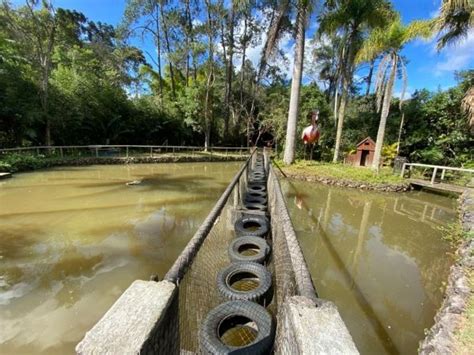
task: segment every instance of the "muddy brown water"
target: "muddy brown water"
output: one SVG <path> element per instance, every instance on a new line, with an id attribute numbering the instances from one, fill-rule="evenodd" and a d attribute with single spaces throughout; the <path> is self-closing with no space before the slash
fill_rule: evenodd
<path id="1" fill-rule="evenodd" d="M 95 166 L 55 169 L 15 175 L 11 180 L 0 181 L 0 354 L 63 354 L 74 353 L 74 348 L 88 329 L 97 322 L 125 289 L 136 279 L 148 279 L 152 273 L 162 278 L 206 216 L 242 163 L 183 163 L 178 164 L 151 164 L 120 166 Z"/>
<path id="2" fill-rule="evenodd" d="M 435 313 L 442 303 L 444 285 L 447 280 L 449 269 L 453 262 L 452 251 L 449 244 L 441 238 L 440 228 L 456 220 L 456 199 L 423 192 L 393 193 L 361 192 L 357 190 L 336 188 L 315 183 L 282 181 L 282 185 L 295 229 L 319 296 L 332 301 L 336 304 L 361 354 L 416 354 L 419 342 L 424 336 L 424 329 L 433 326 Z"/>

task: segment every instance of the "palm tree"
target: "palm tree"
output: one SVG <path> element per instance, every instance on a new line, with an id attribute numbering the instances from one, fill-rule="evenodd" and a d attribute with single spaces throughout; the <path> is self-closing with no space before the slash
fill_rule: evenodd
<path id="1" fill-rule="evenodd" d="M 344 44 L 340 49 L 340 66 L 339 71 L 342 83 L 342 89 L 339 106 L 336 139 L 333 162 L 337 162 L 339 157 L 345 111 L 352 79 L 354 68 L 354 58 L 365 34 L 368 30 L 385 26 L 393 16 L 393 11 L 389 1 L 383 0 L 326 0 L 327 11 L 320 18 L 319 35 L 326 34 L 332 35 L 336 34 L 340 35 Z"/>
<path id="2" fill-rule="evenodd" d="M 439 50 L 445 47 L 446 45 L 455 43 L 461 39 L 466 37 L 470 29 L 474 27 L 474 2 L 471 0 L 443 0 L 440 10 L 440 14 L 435 21 L 435 28 L 439 31 L 440 35 L 437 45 Z M 471 128 L 471 131 L 474 130 L 474 87 L 472 87 L 467 90 L 462 102 L 462 107 L 468 117 L 468 122 Z"/>
<path id="3" fill-rule="evenodd" d="M 439 32 L 441 34 L 438 40 L 438 49 L 443 49 L 446 45 L 454 43 L 461 39 L 466 37 L 470 28 L 474 27 L 474 2 L 471 0 L 443 0 L 441 6 L 439 15 L 435 21 L 435 27 Z"/>
<path id="4" fill-rule="evenodd" d="M 299 113 L 299 103 L 301 82 L 302 78 L 304 53 L 305 33 L 306 24 L 310 6 L 310 0 L 299 0 L 297 6 L 296 29 L 296 39 L 295 56 L 293 70 L 288 117 L 286 135 L 284 156 L 283 160 L 286 165 L 292 164 L 295 156 L 296 134 L 297 120 Z"/>
<path id="5" fill-rule="evenodd" d="M 398 15 L 397 18 L 385 28 L 375 29 L 363 44 L 356 57 L 356 64 L 365 61 L 370 61 L 382 53 L 382 58 L 380 62 L 376 80 L 375 90 L 377 103 L 377 111 L 381 113 L 372 168 L 378 172 L 381 160 L 381 154 L 384 138 L 386 122 L 389 113 L 395 80 L 400 71 L 403 82 L 403 87 L 400 100 L 403 102 L 407 77 L 405 64 L 405 60 L 400 53 L 404 45 L 418 37 L 422 37 L 429 38 L 432 34 L 432 23 L 429 21 L 415 21 L 404 27 Z"/>

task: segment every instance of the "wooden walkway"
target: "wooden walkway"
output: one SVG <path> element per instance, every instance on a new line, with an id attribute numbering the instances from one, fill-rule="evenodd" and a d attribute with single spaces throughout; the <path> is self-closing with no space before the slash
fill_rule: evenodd
<path id="1" fill-rule="evenodd" d="M 466 190 L 470 188 L 466 187 L 455 185 L 444 183 L 437 183 L 431 184 L 431 182 L 429 181 L 418 179 L 409 179 L 410 184 L 416 188 L 417 187 L 431 190 L 439 192 L 461 194 Z"/>
<path id="2" fill-rule="evenodd" d="M 0 172 L 0 181 L 1 179 L 10 178 L 12 176 L 11 173 L 4 172 Z"/>

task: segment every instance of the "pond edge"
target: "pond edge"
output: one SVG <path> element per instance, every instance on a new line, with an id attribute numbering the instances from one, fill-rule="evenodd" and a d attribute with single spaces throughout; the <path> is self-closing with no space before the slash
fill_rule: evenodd
<path id="1" fill-rule="evenodd" d="M 420 343 L 419 350 L 419 354 L 448 354 L 457 352 L 457 343 L 456 334 L 459 330 L 466 312 L 469 299 L 473 294 L 470 285 L 470 277 L 474 268 L 474 240 L 471 235 L 474 231 L 474 189 L 466 189 L 463 194 L 459 197 L 459 218 L 463 230 L 469 237 L 465 240 L 461 241 L 456 251 L 456 262 L 451 266 L 444 300 L 434 319 L 435 323 L 426 333 L 426 337 Z"/>

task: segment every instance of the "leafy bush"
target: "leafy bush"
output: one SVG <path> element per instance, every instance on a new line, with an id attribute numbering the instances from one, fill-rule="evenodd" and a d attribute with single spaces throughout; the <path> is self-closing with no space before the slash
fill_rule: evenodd
<path id="1" fill-rule="evenodd" d="M 40 155 L 18 154 L 16 152 L 15 154 L 11 154 L 1 157 L 0 164 L 0 170 L 5 169 L 4 171 L 14 172 L 32 170 L 48 167 L 49 166 L 49 162 L 44 156 Z"/>
<path id="2" fill-rule="evenodd" d="M 0 162 L 0 172 L 10 172 L 11 170 L 11 165 L 5 162 L 1 161 Z"/>

